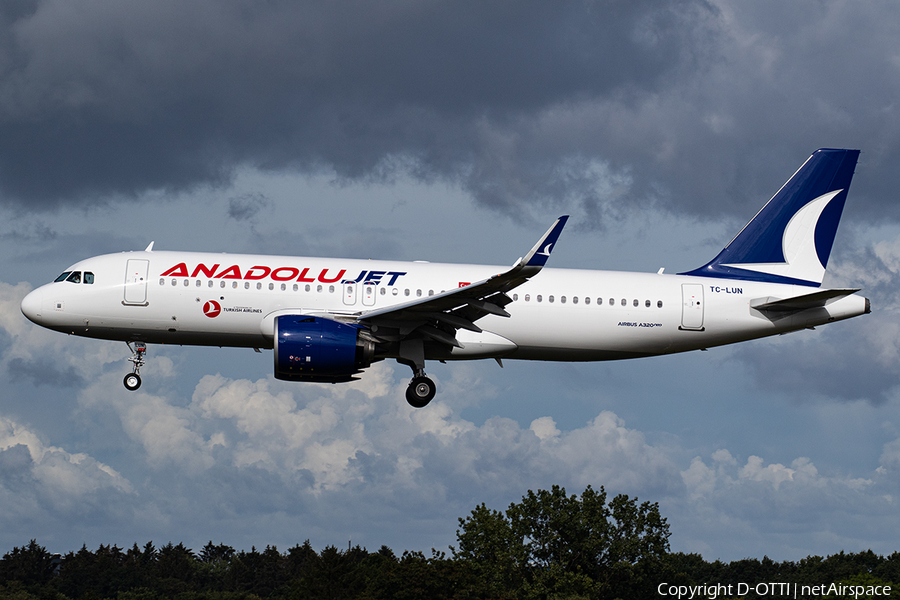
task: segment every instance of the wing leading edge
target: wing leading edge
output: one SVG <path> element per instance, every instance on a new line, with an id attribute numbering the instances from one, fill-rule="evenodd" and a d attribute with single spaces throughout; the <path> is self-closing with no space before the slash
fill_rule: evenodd
<path id="1" fill-rule="evenodd" d="M 479 333 L 483 330 L 474 323 L 479 319 L 489 314 L 510 317 L 504 307 L 512 301 L 507 292 L 521 285 L 540 272 L 547 261 L 567 221 L 568 216 L 560 216 L 529 252 L 507 271 L 475 283 L 402 304 L 360 313 L 357 318 L 359 323 L 369 326 L 376 338 L 386 342 L 397 342 L 408 338 L 421 336 L 451 346 L 463 348 L 454 335 L 459 328 Z"/>

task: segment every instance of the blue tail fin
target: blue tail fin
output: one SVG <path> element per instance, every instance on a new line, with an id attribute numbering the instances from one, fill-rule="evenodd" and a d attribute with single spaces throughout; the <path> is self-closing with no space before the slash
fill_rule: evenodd
<path id="1" fill-rule="evenodd" d="M 817 287 L 821 285 L 860 150 L 830 149 L 818 149 L 741 231 L 713 260 L 702 267 L 682 274 L 744 280 L 797 284 Z"/>

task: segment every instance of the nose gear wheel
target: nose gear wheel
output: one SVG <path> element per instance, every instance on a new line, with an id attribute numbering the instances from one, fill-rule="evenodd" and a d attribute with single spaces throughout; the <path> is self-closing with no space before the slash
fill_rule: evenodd
<path id="1" fill-rule="evenodd" d="M 125 387 L 130 391 L 134 391 L 138 389 L 141 384 L 141 380 L 140 376 L 136 373 L 128 373 L 124 378 L 123 382 Z"/>
<path id="2" fill-rule="evenodd" d="M 144 356 L 147 350 L 145 342 L 135 342 L 133 348 L 130 342 L 126 342 L 129 348 L 132 352 L 132 356 L 127 359 L 133 363 L 133 368 L 132 373 L 127 374 L 123 380 L 124 386 L 130 391 L 136 391 L 141 385 L 142 381 L 139 373 L 141 368 L 144 364 Z"/>

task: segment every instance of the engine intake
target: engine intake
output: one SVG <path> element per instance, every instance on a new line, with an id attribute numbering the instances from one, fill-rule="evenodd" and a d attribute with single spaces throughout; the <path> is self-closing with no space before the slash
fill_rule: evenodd
<path id="1" fill-rule="evenodd" d="M 354 375 L 371 365 L 374 355 L 374 343 L 360 336 L 361 326 L 343 323 L 325 318 L 301 315 L 285 315 L 276 317 L 274 331 L 274 359 L 275 377 L 282 380 L 336 383 L 357 379 Z"/>

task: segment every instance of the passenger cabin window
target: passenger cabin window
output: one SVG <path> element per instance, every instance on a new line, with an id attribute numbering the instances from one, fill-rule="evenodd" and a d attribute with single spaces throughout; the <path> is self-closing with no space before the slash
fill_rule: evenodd
<path id="1" fill-rule="evenodd" d="M 84 276 L 83 281 L 84 284 L 93 284 L 94 282 L 94 274 L 91 272 L 84 272 Z"/>
<path id="2" fill-rule="evenodd" d="M 74 283 L 81 283 L 81 272 L 79 271 L 75 271 L 70 274 L 66 279 L 66 281 Z"/>
<path id="3" fill-rule="evenodd" d="M 62 274 L 57 277 L 54 281 L 55 282 L 61 282 L 66 280 L 67 278 L 71 273 L 72 272 L 63 272 Z"/>

